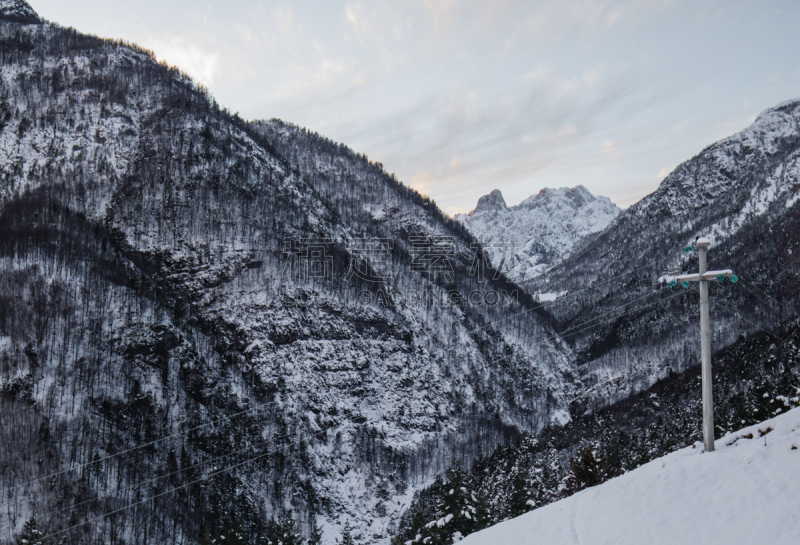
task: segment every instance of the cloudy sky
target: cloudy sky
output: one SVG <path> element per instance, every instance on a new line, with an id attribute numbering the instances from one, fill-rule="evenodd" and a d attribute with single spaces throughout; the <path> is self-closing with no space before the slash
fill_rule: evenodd
<path id="1" fill-rule="evenodd" d="M 249 119 L 276 117 L 311 128 L 368 155 L 452 214 L 472 209 L 479 196 L 499 187 L 511 206 L 543 188 L 582 185 L 625 208 L 654 190 L 667 173 L 710 143 L 744 128 L 765 108 L 800 94 L 800 1 L 675 0 L 385 0 L 363 1 L 330 0 L 284 1 L 230 0 L 29 0 L 43 18 L 90 33 L 132 41 L 155 51 L 159 59 L 178 66 L 212 91 L 221 104 Z"/>

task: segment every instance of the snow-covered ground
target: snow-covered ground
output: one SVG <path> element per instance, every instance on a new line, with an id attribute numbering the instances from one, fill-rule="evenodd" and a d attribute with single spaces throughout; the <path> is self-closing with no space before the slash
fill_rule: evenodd
<path id="1" fill-rule="evenodd" d="M 462 543 L 466 545 L 573 544 L 656 545 L 702 544 L 739 545 L 800 542 L 800 408 L 718 440 L 714 453 L 705 453 L 700 443 L 651 462 L 625 475 L 467 537 Z"/>

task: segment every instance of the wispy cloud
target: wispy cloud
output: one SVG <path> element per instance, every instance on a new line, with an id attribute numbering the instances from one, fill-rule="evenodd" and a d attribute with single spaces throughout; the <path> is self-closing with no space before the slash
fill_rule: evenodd
<path id="1" fill-rule="evenodd" d="M 800 48 L 800 35 L 794 27 L 800 6 L 787 0 L 756 4 L 742 0 L 710 0 L 701 4 L 682 0 L 586 0 L 579 1 L 471 0 L 333 0 L 305 2 L 249 0 L 234 3 L 194 0 L 130 0 L 155 28 L 131 14 L 130 7 L 96 0 L 65 3 L 54 0 L 37 0 L 36 8 L 44 17 L 88 31 L 135 41 L 158 51 L 180 29 L 178 37 L 160 55 L 231 101 L 230 107 L 247 118 L 279 117 L 311 127 L 378 160 L 403 180 L 434 197 L 449 213 L 471 209 L 478 195 L 500 187 L 510 203 L 519 202 L 542 187 L 581 184 L 626 206 L 654 189 L 670 168 L 689 158 L 714 140 L 744 128 L 765 107 L 800 94 L 800 69 L 791 54 Z"/>

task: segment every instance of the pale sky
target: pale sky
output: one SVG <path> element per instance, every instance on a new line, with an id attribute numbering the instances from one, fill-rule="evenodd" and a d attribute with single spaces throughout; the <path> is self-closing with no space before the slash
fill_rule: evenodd
<path id="1" fill-rule="evenodd" d="M 800 2 L 716 0 L 535 1 L 511 0 L 240 1 L 202 0 L 29 0 L 33 8 L 46 19 L 86 32 L 135 42 L 157 53 L 157 57 L 177 66 L 210 89 L 220 103 L 247 119 L 278 118 L 311 128 L 378 161 L 401 180 L 431 197 L 449 214 L 471 210 L 480 196 L 500 188 L 511 206 L 544 188 L 582 185 L 626 208 L 652 191 L 673 168 L 708 145 L 747 126 L 761 110 L 800 95 Z"/>

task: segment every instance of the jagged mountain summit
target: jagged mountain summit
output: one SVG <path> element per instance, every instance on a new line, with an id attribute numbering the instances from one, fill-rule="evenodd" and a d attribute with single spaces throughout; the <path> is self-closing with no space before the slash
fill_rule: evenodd
<path id="1" fill-rule="evenodd" d="M 495 265 L 507 272 L 508 276 L 515 281 L 523 283 L 540 275 L 557 259 L 565 255 L 579 241 L 586 236 L 603 231 L 622 211 L 606 197 L 595 197 L 584 187 L 579 185 L 573 188 L 543 189 L 516 206 L 508 207 L 499 189 L 480 198 L 475 209 L 468 214 L 457 215 L 454 219 L 463 223 L 472 234 L 482 243 Z"/>
<path id="2" fill-rule="evenodd" d="M 443 471 L 455 456 L 468 464 L 518 433 L 568 419 L 568 405 L 578 388 L 571 349 L 557 339 L 548 315 L 506 277 L 498 277 L 465 229 L 364 156 L 300 128 L 276 121 L 249 123 L 221 109 L 204 90 L 142 49 L 49 24 L 30 25 L 0 20 L 0 410 L 4 425 L 0 427 L 0 536 L 16 536 L 33 517 L 62 543 L 191 543 L 205 527 L 217 537 L 244 531 L 254 542 L 264 537 L 270 518 L 290 509 L 306 535 L 316 521 L 324 528 L 324 542 L 332 544 L 349 521 L 359 542 L 387 543 L 399 513 L 414 491 Z"/>
<path id="3" fill-rule="evenodd" d="M 33 24 L 40 23 L 39 16 L 25 0 L 0 0 L 0 20 L 25 24 Z"/>

